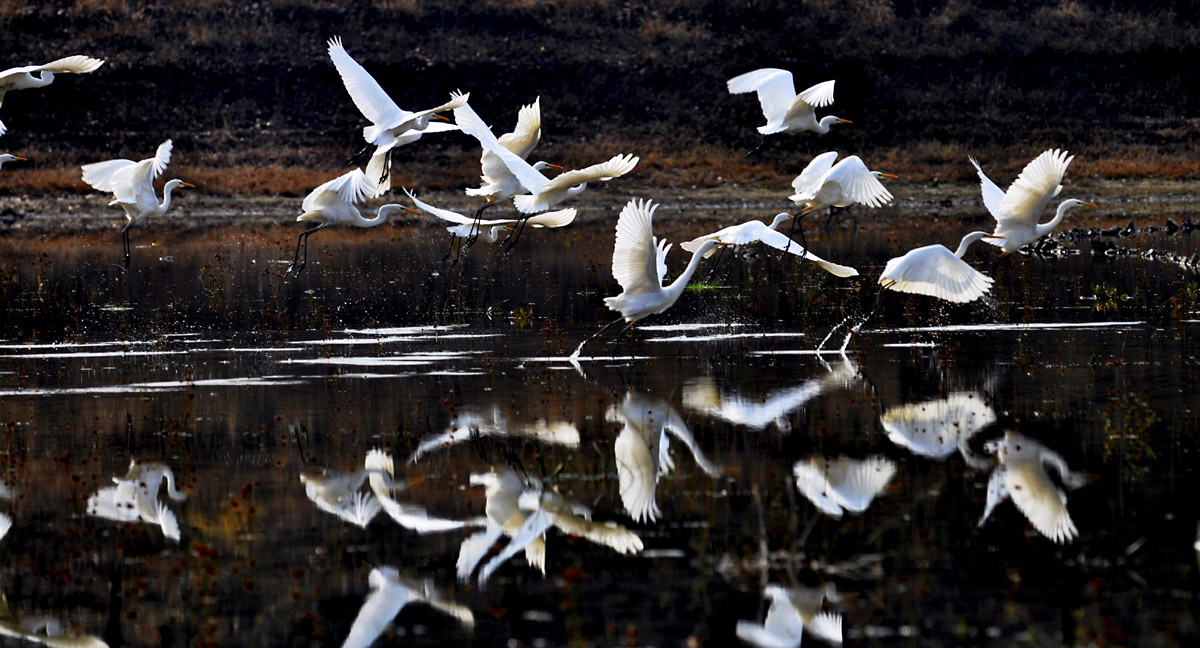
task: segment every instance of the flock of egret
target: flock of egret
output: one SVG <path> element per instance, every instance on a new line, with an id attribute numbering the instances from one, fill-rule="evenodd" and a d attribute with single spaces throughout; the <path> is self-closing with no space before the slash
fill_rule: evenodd
<path id="1" fill-rule="evenodd" d="M 606 161 L 548 177 L 544 171 L 563 167 L 542 161 L 530 164 L 527 160 L 541 138 L 540 99 L 520 109 L 514 130 L 497 138 L 469 104 L 469 94 L 453 91 L 448 102 L 416 113 L 400 108 L 367 70 L 349 55 L 338 37 L 328 41 L 328 52 L 352 101 L 371 125 L 363 128 L 364 152 L 373 147 L 365 172 L 358 167 L 317 187 L 304 199 L 298 220 L 314 225 L 298 235 L 290 273 L 300 273 L 306 265 L 308 238 L 317 231 L 338 224 L 372 228 L 398 212 L 427 213 L 444 220 L 460 253 L 479 238 L 494 243 L 507 231 L 509 245 L 515 243 L 524 227 L 558 228 L 570 224 L 577 214 L 573 207 L 548 212 L 585 190 L 588 184 L 629 174 L 639 161 L 634 155 L 617 155 Z M 619 214 L 611 269 L 623 292 L 604 301 L 621 316 L 581 343 L 571 358 L 577 358 L 585 343 L 622 320 L 629 326 L 674 304 L 703 259 L 726 247 L 760 242 L 808 260 L 839 278 L 858 275 L 857 269 L 819 258 L 778 228 L 822 209 L 855 205 L 878 208 L 894 198 L 879 179 L 897 176 L 872 170 L 855 154 L 837 161 L 837 151 L 818 154 L 794 180 L 789 199 L 799 207 L 798 214 L 781 213 L 768 225 L 756 220 L 728 227 L 682 244 L 693 255 L 684 271 L 670 285 L 664 285 L 666 255 L 671 246 L 654 234 L 652 220 L 656 206 L 647 200 L 632 199 Z M 957 303 L 973 301 L 988 292 L 993 281 L 962 259 L 969 245 L 981 239 L 1011 253 L 1053 231 L 1072 207 L 1096 205 L 1075 199 L 1061 201 L 1053 220 L 1039 225 L 1040 212 L 1062 191 L 1061 180 L 1073 158 L 1059 150 L 1048 150 L 1029 163 L 1005 193 L 986 176 L 976 159 L 970 158 L 981 180 L 983 202 L 996 221 L 994 232 L 969 232 L 954 252 L 942 245 L 923 246 L 889 261 L 877 281 L 883 289 L 926 295 Z M 477 139 L 481 147 L 481 186 L 466 189 L 467 195 L 484 199 L 472 217 L 430 205 L 404 189 L 415 208 L 397 204 L 382 205 L 373 217 L 364 217 L 357 205 L 387 192 L 391 186 L 391 160 L 396 148 L 418 141 L 425 133 L 459 131 Z M 796 94 L 791 72 L 765 67 L 729 79 L 730 93 L 756 93 L 767 123 L 757 129 L 763 134 L 827 133 L 833 124 L 850 122 L 832 115 L 817 118 L 814 109 L 832 104 L 835 81 L 825 81 Z M 130 263 L 129 226 L 147 216 L 162 214 L 169 208 L 173 189 L 194 186 L 177 178 L 166 182 L 160 202 L 153 183 L 170 162 L 171 140 L 160 144 L 155 156 L 138 162 L 122 159 L 83 165 L 83 181 L 116 197 L 109 204 L 123 208 L 128 222 L 122 232 L 125 267 Z M 58 72 L 88 73 L 105 62 L 84 56 L 71 56 L 45 65 L 14 68 L 0 74 L 0 101 L 7 90 L 47 86 Z M 482 220 L 483 210 L 510 198 L 519 213 L 513 218 Z M 22 157 L 0 155 L 0 164 Z M 453 122 L 441 114 L 453 112 Z"/>

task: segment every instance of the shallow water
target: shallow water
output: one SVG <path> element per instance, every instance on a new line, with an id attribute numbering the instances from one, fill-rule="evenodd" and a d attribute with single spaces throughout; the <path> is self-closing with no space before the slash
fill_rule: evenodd
<path id="1" fill-rule="evenodd" d="M 873 304 L 874 290 L 758 254 L 717 271 L 714 290 L 686 293 L 674 310 L 630 332 L 617 350 L 593 342 L 577 367 L 566 356 L 608 316 L 600 299 L 615 292 L 607 271 L 612 232 L 598 226 L 525 241 L 511 258 L 479 246 L 454 267 L 440 261 L 445 242 L 435 230 L 400 227 L 371 232 L 324 232 L 314 237 L 309 267 L 298 280 L 282 277 L 296 230 L 264 229 L 240 239 L 143 237 L 128 274 L 113 266 L 120 239 L 105 235 L 5 241 L 0 386 L 6 515 L 4 592 L 15 620 L 49 614 L 72 633 L 100 636 L 110 645 L 342 645 L 369 595 L 372 569 L 390 565 L 441 604 L 404 606 L 378 645 L 738 645 L 738 622 L 763 622 L 767 585 L 788 586 L 818 609 L 841 615 L 847 642 L 870 645 L 1189 645 L 1197 640 L 1197 417 L 1194 408 L 1200 284 L 1190 269 L 1151 258 L 1091 254 L 1089 239 L 1075 244 L 1078 254 L 1015 257 L 998 266 L 994 293 L 974 305 L 949 307 L 918 297 L 885 295 L 876 314 L 839 355 L 840 331 L 818 355 L 817 343 L 849 313 Z M 476 552 L 487 490 L 471 476 L 507 472 L 586 508 L 611 537 L 637 534 L 642 549 L 628 554 L 551 526 L 545 536 L 545 575 L 518 555 L 493 564 L 508 539 Z M 1028 521 L 1016 503 L 1041 484 L 1040 462 L 1005 464 L 1032 481 L 1014 483 L 981 527 L 996 460 L 987 448 L 1007 436 L 1012 445 L 1038 449 L 1067 467 L 1049 471 L 1049 494 L 1063 493 L 1073 532 L 1058 544 Z M 942 231 L 901 228 L 811 235 L 814 251 L 859 268 L 868 287 L 887 257 L 942 238 Z M 130 459 L 168 466 L 188 493 L 182 501 L 161 493 L 137 522 L 97 517 L 99 494 L 127 475 Z M 403 490 L 378 492 L 365 482 L 364 462 L 374 448 L 390 452 Z M 1121 245 L 1193 254 L 1192 238 L 1145 235 Z M 856 474 L 871 485 L 839 501 L 838 472 Z M 305 492 L 314 483 L 361 494 L 319 503 Z M 478 560 L 462 580 L 456 573 L 461 554 Z M 973 257 L 985 271 L 996 256 L 989 249 Z"/>

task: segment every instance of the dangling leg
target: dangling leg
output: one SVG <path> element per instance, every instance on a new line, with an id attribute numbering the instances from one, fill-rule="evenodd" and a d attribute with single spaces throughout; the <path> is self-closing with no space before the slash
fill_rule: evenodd
<path id="1" fill-rule="evenodd" d="M 724 254 L 726 246 L 720 246 L 716 257 L 713 262 L 713 266 L 705 282 L 707 283 L 711 283 L 719 266 Z"/>
<path id="2" fill-rule="evenodd" d="M 506 250 L 511 251 L 519 240 L 521 234 L 525 228 L 528 220 L 528 216 L 523 215 L 523 217 L 519 218 L 519 222 L 505 239 L 504 246 Z"/>
<path id="3" fill-rule="evenodd" d="M 633 322 L 631 322 L 621 330 L 616 338 L 610 351 L 610 357 L 615 357 L 615 352 L 621 341 L 626 333 L 636 324 L 636 320 Z"/>
<path id="4" fill-rule="evenodd" d="M 127 270 L 130 266 L 131 261 L 130 242 L 128 230 L 132 223 L 131 221 L 123 228 L 122 233 L 124 268 Z"/>
<path id="5" fill-rule="evenodd" d="M 757 145 L 746 153 L 746 157 L 749 157 L 760 149 L 766 141 L 766 137 L 763 137 Z"/>
<path id="6" fill-rule="evenodd" d="M 307 261 L 307 251 L 308 237 L 317 231 L 328 226 L 327 222 L 303 232 L 298 236 L 296 250 L 294 256 L 293 263 L 285 274 L 297 274 L 305 268 Z M 303 260 L 300 260 L 300 252 L 301 242 L 303 242 L 304 253 Z"/>
<path id="7" fill-rule="evenodd" d="M 473 221 L 470 235 L 465 242 L 466 247 L 468 248 L 475 244 L 481 231 L 481 216 L 485 210 L 494 204 L 490 200 L 476 210 Z"/>
<path id="8" fill-rule="evenodd" d="M 789 241 L 781 253 L 780 258 L 781 259 L 789 252 L 792 239 L 798 223 L 803 217 L 811 213 L 811 209 L 806 207 L 799 212 L 799 214 L 792 219 L 792 225 L 789 230 L 788 237 Z M 802 225 L 800 230 L 802 241 L 804 237 Z M 802 245 L 807 250 L 807 245 L 805 241 Z"/>
<path id="9" fill-rule="evenodd" d="M 445 256 L 441 259 L 443 262 L 448 259 L 455 248 L 455 242 L 461 238 L 451 232 L 448 250 Z M 460 244 L 461 247 L 461 241 Z"/>
<path id="10" fill-rule="evenodd" d="M 582 342 L 573 353 L 570 357 L 573 359 L 578 357 L 581 351 L 586 344 L 600 335 L 606 330 L 618 323 L 624 321 L 624 317 L 622 316 L 610 322 L 605 325 Z"/>

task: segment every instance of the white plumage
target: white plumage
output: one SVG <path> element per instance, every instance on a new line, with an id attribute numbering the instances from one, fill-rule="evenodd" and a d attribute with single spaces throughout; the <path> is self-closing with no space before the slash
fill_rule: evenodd
<path id="1" fill-rule="evenodd" d="M 998 223 L 993 233 L 996 238 L 985 241 L 1002 248 L 1005 253 L 1011 253 L 1051 232 L 1060 224 L 1068 210 L 1076 206 L 1096 207 L 1095 203 L 1087 203 L 1077 199 L 1069 199 L 1060 204 L 1053 219 L 1045 224 L 1038 224 L 1038 217 L 1052 199 L 1060 194 L 1062 189 L 1061 181 L 1074 156 L 1068 156 L 1066 151 L 1052 149 L 1044 152 L 1028 164 L 1006 192 L 1002 190 L 990 180 L 974 157 L 969 158 L 976 169 L 981 182 L 981 189 L 985 206 Z"/>
<path id="2" fill-rule="evenodd" d="M 858 156 L 850 156 L 834 164 L 838 154 L 835 150 L 816 156 L 792 182 L 793 194 L 788 198 L 796 203 L 805 206 L 801 215 L 829 207 L 846 207 L 856 203 L 875 208 L 892 201 L 893 195 L 879 182 L 878 177 L 897 178 L 895 175 L 870 170 Z"/>
<path id="3" fill-rule="evenodd" d="M 819 134 L 827 133 L 832 124 L 850 122 L 832 115 L 816 120 L 815 109 L 833 103 L 835 81 L 831 80 L 817 84 L 799 93 L 795 91 L 792 73 L 783 69 L 765 68 L 756 70 L 734 77 L 727 82 L 728 91 L 733 94 L 756 92 L 767 123 L 757 129 L 763 135 L 779 133 L 794 134 L 810 130 Z"/>
<path id="4" fill-rule="evenodd" d="M 47 86 L 53 82 L 56 73 L 72 73 L 79 74 L 92 72 L 103 65 L 106 61 L 81 55 L 73 55 L 41 65 L 34 65 L 11 68 L 0 73 L 0 105 L 2 105 L 5 94 L 9 91 Z M 0 120 L 0 136 L 6 132 L 6 126 Z M 35 78 L 34 73 L 39 73 Z"/>
<path id="5" fill-rule="evenodd" d="M 926 295 L 956 303 L 964 303 L 976 300 L 988 292 L 993 284 L 993 279 L 976 270 L 961 259 L 972 242 L 992 236 L 984 232 L 972 232 L 964 237 L 956 251 L 952 252 L 943 245 L 937 244 L 914 249 L 902 256 L 889 260 L 878 281 L 886 289 L 902 292 Z"/>
<path id="6" fill-rule="evenodd" d="M 1053 467 L 1059 474 L 1064 484 L 1071 488 L 1078 488 L 1086 482 L 1085 475 L 1071 471 L 1062 456 L 1037 441 L 1013 431 L 1006 431 L 1004 437 L 984 444 L 985 451 L 995 454 L 998 464 L 989 478 L 985 510 L 978 525 L 983 525 L 997 504 L 1009 498 L 1039 533 L 1057 543 L 1071 542 L 1079 533 L 1068 512 L 1066 493 L 1051 480 L 1046 466 Z"/>
<path id="7" fill-rule="evenodd" d="M 884 457 L 870 457 L 864 460 L 858 460 L 846 457 L 831 458 L 815 456 L 808 460 L 799 462 L 793 466 L 797 489 L 819 509 L 834 518 L 840 518 L 844 512 L 860 513 L 868 507 L 871 501 L 884 490 L 896 471 L 895 463 Z"/>
<path id="8" fill-rule="evenodd" d="M 813 253 L 777 230 L 781 224 L 791 218 L 790 214 L 784 212 L 776 215 L 769 225 L 757 220 L 727 227 L 710 234 L 698 237 L 679 246 L 686 251 L 695 252 L 705 240 L 713 240 L 726 244 L 738 246 L 760 242 L 776 249 L 783 250 L 813 262 L 828 272 L 839 277 L 851 277 L 859 274 L 856 269 L 827 261 Z M 705 258 L 711 257 L 717 250 L 711 249 L 704 254 Z"/>

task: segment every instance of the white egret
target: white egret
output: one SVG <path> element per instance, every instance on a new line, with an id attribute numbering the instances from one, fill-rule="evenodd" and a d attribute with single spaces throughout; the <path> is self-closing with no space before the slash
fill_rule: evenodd
<path id="1" fill-rule="evenodd" d="M 300 233 L 298 237 L 293 261 L 287 272 L 298 274 L 306 266 L 308 237 L 317 231 L 333 225 L 343 223 L 362 228 L 374 227 L 381 224 L 387 219 L 388 211 L 380 210 L 375 217 L 369 219 L 362 216 L 355 204 L 364 201 L 374 193 L 375 183 L 360 169 L 356 168 L 338 177 L 317 187 L 307 195 L 302 204 L 302 214 L 297 217 L 297 221 L 314 222 L 319 224 Z M 300 261 L 300 250 L 302 241 L 304 245 L 304 258 Z"/>
<path id="2" fill-rule="evenodd" d="M 976 300 L 988 292 L 994 281 L 961 259 L 972 242 L 994 236 L 985 232 L 973 232 L 964 236 L 957 249 L 953 252 L 939 244 L 917 248 L 888 261 L 878 281 L 884 289 L 931 296 L 955 303 L 964 303 Z"/>
<path id="3" fill-rule="evenodd" d="M 833 587 L 831 583 L 826 586 L 815 588 L 787 588 L 777 585 L 768 585 L 762 593 L 770 602 L 764 622 L 738 621 L 735 630 L 737 637 L 743 641 L 762 648 L 800 648 L 803 634 L 808 634 L 829 642 L 839 644 L 843 642 L 842 617 L 835 613 L 820 611 L 826 597 L 834 598 Z"/>
<path id="4" fill-rule="evenodd" d="M 1062 191 L 1061 181 L 1074 156 L 1068 156 L 1066 151 L 1052 149 L 1044 152 L 1028 164 L 1005 193 L 989 179 L 974 157 L 969 158 L 976 169 L 981 182 L 981 188 L 985 206 L 998 223 L 993 233 L 996 238 L 985 241 L 1000 248 L 1007 254 L 1013 252 L 1053 231 L 1061 222 L 1069 209 L 1078 206 L 1096 207 L 1098 205 L 1071 198 L 1060 203 L 1052 220 L 1044 224 L 1038 224 L 1039 215 L 1051 200 Z"/>
<path id="5" fill-rule="evenodd" d="M 996 415 L 992 407 L 986 403 L 981 394 L 974 392 L 957 392 L 940 399 L 908 404 L 887 409 L 880 417 L 881 423 L 890 440 L 897 445 L 908 449 L 915 454 L 943 461 L 957 450 L 971 467 L 985 469 L 990 462 L 980 458 L 970 449 L 969 440 L 980 430 L 996 421 Z"/>
<path id="6" fill-rule="evenodd" d="M 515 537 L 521 532 L 527 522 L 527 514 L 519 505 L 520 496 L 525 489 L 525 484 L 513 469 L 506 467 L 501 469 L 495 469 L 488 473 L 472 474 L 469 481 L 473 485 L 484 485 L 486 489 L 485 512 L 487 519 L 487 528 L 465 539 L 461 544 L 456 566 L 459 579 L 465 581 L 488 551 L 502 536 Z M 529 564 L 545 574 L 545 540 L 539 535 L 529 538 L 521 547 Z"/>
<path id="7" fill-rule="evenodd" d="M 516 195 L 513 200 L 518 210 L 526 214 L 532 214 L 549 209 L 585 190 L 589 182 L 606 181 L 627 174 L 637 165 L 638 158 L 632 155 L 618 155 L 605 162 L 581 169 L 568 171 L 550 180 L 522 158 L 501 144 L 488 127 L 469 105 L 464 104 L 454 109 L 455 121 L 464 132 L 477 138 L 485 149 L 494 152 L 531 195 Z"/>
<path id="8" fill-rule="evenodd" d="M 6 163 L 16 161 L 26 161 L 26 158 L 7 153 L 5 154 L 0 154 L 0 169 Z"/>
<path id="9" fill-rule="evenodd" d="M 354 104 L 372 124 L 363 130 L 363 136 L 368 146 L 376 146 L 365 172 L 374 182 L 370 196 L 375 197 L 390 189 L 390 154 L 393 149 L 416 141 L 425 133 L 459 130 L 456 125 L 431 123 L 433 119 L 445 119 L 436 113 L 451 110 L 466 103 L 469 94 L 455 95 L 451 101 L 431 109 L 415 112 L 411 112 L 400 108 L 367 71 L 346 52 L 339 36 L 328 40 L 328 52 Z"/>
<path id="10" fill-rule="evenodd" d="M 469 628 L 474 625 L 474 617 L 469 608 L 441 598 L 437 593 L 431 580 L 418 581 L 401 577 L 397 569 L 389 566 L 373 568 L 368 577 L 371 590 L 359 611 L 341 648 L 369 648 L 404 607 L 412 603 L 424 603 L 453 617 Z"/>
<path id="11" fill-rule="evenodd" d="M 829 208 L 832 216 L 832 207 L 847 207 L 855 203 L 877 208 L 891 201 L 894 196 L 879 182 L 878 177 L 898 178 L 894 175 L 870 170 L 858 156 L 849 156 L 834 164 L 838 155 L 836 150 L 817 155 L 792 182 L 794 193 L 788 198 L 796 203 L 804 206 L 799 215 L 801 217 L 823 208 Z"/>
<path id="12" fill-rule="evenodd" d="M 171 140 L 167 140 L 157 147 L 155 157 L 136 162 L 125 159 L 110 160 L 82 166 L 82 180 L 99 191 L 114 193 L 115 198 L 109 205 L 119 205 L 125 212 L 127 224 L 122 231 L 124 262 L 126 269 L 130 264 L 130 244 L 128 230 L 131 225 L 148 216 L 159 216 L 167 211 L 171 203 L 172 191 L 179 187 L 195 187 L 191 184 L 175 178 L 169 181 L 163 186 L 163 200 L 158 202 L 153 182 L 165 169 L 170 162 L 173 145 Z"/>
<path id="13" fill-rule="evenodd" d="M 758 132 L 764 135 L 780 133 L 796 134 L 807 131 L 823 134 L 828 133 L 832 124 L 852 122 L 832 115 L 825 116 L 818 121 L 815 115 L 815 108 L 826 106 L 834 102 L 834 80 L 819 83 L 797 94 L 794 88 L 792 72 L 774 68 L 763 68 L 734 77 L 726 83 L 731 94 L 756 92 L 767 124 L 758 127 Z"/>
<path id="14" fill-rule="evenodd" d="M 809 251 L 776 229 L 783 223 L 793 218 L 789 213 L 785 212 L 776 215 L 769 225 L 757 220 L 753 220 L 740 224 L 727 227 L 710 234 L 699 237 L 679 245 L 684 251 L 694 252 L 705 240 L 715 240 L 721 243 L 737 246 L 760 242 L 776 249 L 782 250 L 813 262 L 828 272 L 839 277 L 851 277 L 859 274 L 856 269 L 827 261 Z M 703 256 L 710 257 L 716 253 L 716 249 L 711 249 Z"/>
<path id="15" fill-rule="evenodd" d="M 1085 475 L 1071 471 L 1062 456 L 1038 442 L 1012 430 L 1006 431 L 1003 438 L 984 443 L 984 450 L 996 456 L 998 464 L 989 478 L 985 510 L 979 522 L 981 527 L 997 505 L 1009 497 L 1039 533 L 1057 543 L 1069 542 L 1079 535 L 1066 507 L 1067 496 L 1050 478 L 1046 466 L 1053 467 L 1059 474 L 1064 485 L 1074 489 L 1086 483 Z"/>
<path id="16" fill-rule="evenodd" d="M 844 512 L 862 513 L 874 499 L 884 491 L 896 471 L 896 464 L 886 457 L 876 456 L 861 460 L 845 457 L 831 458 L 814 456 L 806 461 L 797 462 L 793 468 L 797 489 L 819 509 L 834 518 L 841 518 Z"/>
<path id="17" fill-rule="evenodd" d="M 485 205 L 479 208 L 480 213 L 489 206 L 512 197 L 525 190 L 521 183 L 500 157 L 490 149 L 484 148 L 480 157 L 482 183 L 480 187 L 465 189 L 468 196 L 482 196 L 486 200 Z M 540 97 L 534 103 L 524 106 L 519 110 L 517 123 L 513 131 L 500 136 L 497 141 L 502 146 L 522 159 L 527 159 L 540 140 L 541 126 Z M 533 165 L 535 169 L 541 170 L 548 167 L 562 168 L 556 165 L 541 162 Z"/>
<path id="18" fill-rule="evenodd" d="M 606 413 L 606 420 L 619 422 L 624 426 L 614 443 L 614 451 L 617 467 L 620 496 L 627 513 L 636 522 L 655 521 L 662 512 L 656 504 L 656 489 L 658 480 L 675 468 L 669 452 L 668 432 L 682 442 L 692 455 L 700 468 L 711 477 L 718 477 L 722 472 L 708 460 L 700 449 L 684 420 L 666 401 L 629 391 L 621 403 L 610 408 Z"/>
<path id="19" fill-rule="evenodd" d="M 676 302 L 698 266 L 700 260 L 714 246 L 727 244 L 716 240 L 706 240 L 695 250 L 685 270 L 668 287 L 661 284 L 667 270 L 665 260 L 671 245 L 653 236 L 652 217 L 658 206 L 646 200 L 633 199 L 625 205 L 618 219 L 612 263 L 613 275 L 623 289 L 622 294 L 604 300 L 609 309 L 620 312 L 622 316 L 607 324 L 580 344 L 570 358 L 577 359 L 585 344 L 622 320 L 627 323 L 617 340 L 636 322 L 650 315 L 663 312 Z"/>
<path id="20" fill-rule="evenodd" d="M 572 208 L 538 214 L 522 219 L 501 219 L 479 220 L 445 209 L 434 207 L 420 200 L 408 189 L 404 191 L 419 209 L 403 208 L 407 212 L 419 214 L 423 212 L 430 214 L 454 224 L 445 228 L 452 234 L 452 246 L 454 239 L 466 239 L 474 235 L 481 237 L 486 243 L 495 243 L 505 231 L 512 231 L 512 227 L 523 220 L 530 226 L 538 228 L 556 228 L 568 225 L 575 220 L 577 210 Z M 386 204 L 381 211 L 392 206 Z"/>
<path id="21" fill-rule="evenodd" d="M 0 105 L 2 105 L 4 97 L 7 91 L 43 87 L 49 85 L 53 82 L 56 73 L 74 73 L 79 74 L 92 72 L 103 65 L 106 61 L 81 55 L 70 56 L 42 65 L 35 65 L 11 68 L 0 73 Z M 7 132 L 4 124 L 0 120 L 0 136 Z M 39 73 L 35 78 L 34 73 Z"/>

